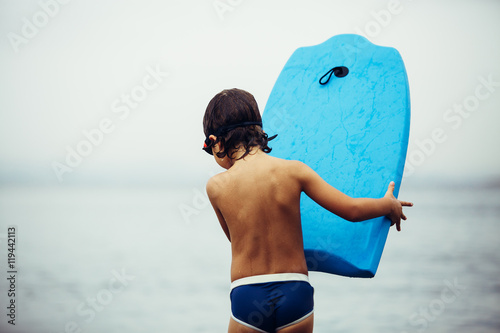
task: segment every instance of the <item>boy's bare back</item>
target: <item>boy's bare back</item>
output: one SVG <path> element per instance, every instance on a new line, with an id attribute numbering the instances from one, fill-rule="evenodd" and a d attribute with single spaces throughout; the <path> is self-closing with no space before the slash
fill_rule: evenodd
<path id="1" fill-rule="evenodd" d="M 385 197 L 377 199 L 349 197 L 326 182 L 308 166 L 298 161 L 289 161 L 265 155 L 272 150 L 267 144 L 271 139 L 262 129 L 262 122 L 255 99 L 247 92 L 237 89 L 223 90 L 211 100 L 205 113 L 203 124 L 206 137 L 203 150 L 214 157 L 216 163 L 228 170 L 211 178 L 207 184 L 207 193 L 223 230 L 231 243 L 232 251 L 231 282 L 231 317 L 228 332 L 273 332 L 277 330 L 284 332 L 311 332 L 313 327 L 313 289 L 308 280 L 308 272 L 303 248 L 302 231 L 300 217 L 300 196 L 302 191 L 322 207 L 351 222 L 361 221 L 384 215 L 400 230 L 401 219 L 406 219 L 402 211 L 402 206 L 411 206 L 411 203 L 397 200 L 393 195 L 394 183 L 389 184 Z"/>
<path id="2" fill-rule="evenodd" d="M 219 218 L 222 228 L 231 242 L 232 252 L 231 281 L 254 275 L 280 273 L 298 273 L 307 274 L 307 268 L 303 250 L 302 230 L 300 220 L 300 196 L 302 189 L 299 173 L 301 162 L 283 160 L 267 155 L 260 150 L 255 152 L 236 162 L 226 171 L 211 178 L 207 185 L 207 192 Z"/>

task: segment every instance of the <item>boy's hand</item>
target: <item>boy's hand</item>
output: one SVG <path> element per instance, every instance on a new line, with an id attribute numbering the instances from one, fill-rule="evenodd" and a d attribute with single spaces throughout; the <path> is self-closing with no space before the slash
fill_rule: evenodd
<path id="1" fill-rule="evenodd" d="M 395 224 L 398 231 L 401 231 L 401 219 L 405 220 L 407 219 L 402 210 L 402 206 L 407 206 L 411 207 L 414 204 L 410 202 L 401 201 L 396 199 L 393 194 L 395 186 L 395 184 L 392 180 L 389 185 L 388 189 L 384 197 L 390 199 L 392 203 L 391 213 L 386 216 L 391 220 L 391 226 Z"/>

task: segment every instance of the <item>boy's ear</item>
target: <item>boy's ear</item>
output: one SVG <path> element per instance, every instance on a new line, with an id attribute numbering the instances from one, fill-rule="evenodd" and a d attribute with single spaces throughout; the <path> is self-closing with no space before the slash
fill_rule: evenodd
<path id="1" fill-rule="evenodd" d="M 222 144 L 223 143 L 219 142 L 215 144 L 214 143 L 213 148 L 216 153 L 221 151 L 222 149 Z M 214 135 L 210 135 L 209 138 L 211 140 L 215 142 L 217 139 L 218 138 Z"/>

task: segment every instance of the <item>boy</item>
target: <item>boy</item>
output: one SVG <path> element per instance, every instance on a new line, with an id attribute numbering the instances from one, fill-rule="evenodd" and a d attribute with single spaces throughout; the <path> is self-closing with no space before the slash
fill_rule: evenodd
<path id="1" fill-rule="evenodd" d="M 254 97 L 248 92 L 237 89 L 223 90 L 211 100 L 204 115 L 203 124 L 206 137 L 204 150 L 213 156 L 218 164 L 228 170 L 211 178 L 207 183 L 206 189 L 211 203 L 223 230 L 231 243 L 232 253 L 231 276 L 231 317 L 228 332 L 313 332 L 313 289 L 308 280 L 308 272 L 304 255 L 300 214 L 300 196 L 303 191 L 318 204 L 344 219 L 355 222 L 386 215 L 400 232 L 401 219 L 406 220 L 401 206 L 412 206 L 410 202 L 399 201 L 393 196 L 394 182 L 390 183 L 386 194 L 382 199 L 351 198 L 328 184 L 310 168 L 302 162 L 285 160 L 266 155 L 271 151 L 267 144 L 271 139 L 263 132 L 260 113 Z"/>

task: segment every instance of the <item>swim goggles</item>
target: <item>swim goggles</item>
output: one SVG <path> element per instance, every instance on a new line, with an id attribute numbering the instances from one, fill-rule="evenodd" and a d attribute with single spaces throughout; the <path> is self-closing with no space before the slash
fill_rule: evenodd
<path id="1" fill-rule="evenodd" d="M 243 127 L 255 125 L 262 127 L 262 122 L 241 122 L 243 123 L 239 123 L 220 127 L 215 132 L 208 135 L 207 136 L 204 142 L 203 148 L 202 149 L 206 152 L 211 155 L 213 155 L 212 148 L 213 142 L 209 137 L 210 135 L 214 135 L 217 137 L 222 135 L 234 129 L 239 127 Z"/>

